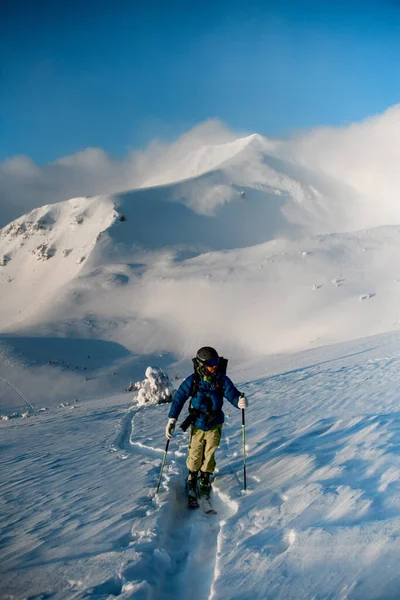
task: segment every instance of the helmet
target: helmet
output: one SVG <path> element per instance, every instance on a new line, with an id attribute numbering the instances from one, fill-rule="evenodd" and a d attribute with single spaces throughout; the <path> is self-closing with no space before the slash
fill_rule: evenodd
<path id="1" fill-rule="evenodd" d="M 219 357 L 217 352 L 214 348 L 210 347 L 203 347 L 199 349 L 197 353 L 196 358 L 199 362 L 203 364 L 206 364 L 210 361 L 218 361 Z"/>

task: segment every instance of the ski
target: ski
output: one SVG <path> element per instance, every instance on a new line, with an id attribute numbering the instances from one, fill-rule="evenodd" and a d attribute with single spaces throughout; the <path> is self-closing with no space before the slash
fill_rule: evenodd
<path id="1" fill-rule="evenodd" d="M 199 503 L 197 498 L 196 496 L 188 495 L 188 508 L 192 509 L 197 508 L 199 507 Z"/>
<path id="2" fill-rule="evenodd" d="M 187 496 L 189 509 L 195 509 L 200 507 L 206 515 L 214 515 L 218 513 L 213 506 L 210 495 L 211 489 L 211 484 L 206 488 L 202 488 L 196 480 L 196 485 L 195 489 L 189 489 L 188 481 L 186 478 L 185 484 L 185 488 Z"/>
<path id="3" fill-rule="evenodd" d="M 204 513 L 208 515 L 214 515 L 218 514 L 214 507 L 213 506 L 211 499 L 209 495 L 201 495 L 200 493 L 199 499 L 199 503 Z"/>

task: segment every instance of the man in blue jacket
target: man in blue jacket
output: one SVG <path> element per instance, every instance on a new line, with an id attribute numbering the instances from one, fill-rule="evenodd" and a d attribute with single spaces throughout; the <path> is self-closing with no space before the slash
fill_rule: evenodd
<path id="1" fill-rule="evenodd" d="M 191 428 L 187 464 L 189 470 L 188 479 L 188 487 L 189 497 L 196 497 L 198 473 L 200 469 L 200 494 L 208 497 L 211 489 L 210 476 L 214 471 L 216 464 L 214 454 L 220 443 L 224 414 L 222 410 L 224 397 L 236 408 L 243 409 L 249 405 L 245 396 L 239 392 L 230 379 L 219 370 L 221 360 L 216 350 L 210 347 L 202 347 L 198 351 L 194 360 L 195 372 L 185 379 L 175 394 L 168 417 L 168 422 L 166 428 L 166 437 L 170 440 L 175 429 L 176 421 L 186 401 L 191 396 L 190 420 Z"/>

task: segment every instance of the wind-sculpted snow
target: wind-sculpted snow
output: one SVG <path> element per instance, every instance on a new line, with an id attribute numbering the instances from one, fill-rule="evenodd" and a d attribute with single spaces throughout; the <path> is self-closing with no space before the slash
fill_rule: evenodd
<path id="1" fill-rule="evenodd" d="M 136 406 L 126 394 L 83 403 L 63 409 L 53 408 L 25 419 L 0 420 L 3 460 L 0 465 L 1 504 L 0 519 L 0 597 L 18 599 L 45 596 L 57 600 L 112 597 L 149 599 L 238 600 L 243 598 L 307 600 L 311 597 L 370 600 L 395 597 L 400 586 L 398 536 L 400 532 L 400 421 L 398 407 L 399 366 L 398 333 L 240 366 L 231 376 L 251 401 L 246 413 L 248 488 L 244 493 L 240 412 L 227 404 L 221 449 L 217 453 L 218 470 L 214 484 L 214 502 L 220 514 L 211 517 L 186 508 L 184 481 L 187 438 L 178 428 L 171 442 L 159 495 L 154 496 L 165 446 L 164 432 L 169 405 Z"/>

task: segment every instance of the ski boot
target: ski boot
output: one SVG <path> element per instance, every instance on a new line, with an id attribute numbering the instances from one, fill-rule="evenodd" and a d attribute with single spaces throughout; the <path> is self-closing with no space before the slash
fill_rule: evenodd
<path id="1" fill-rule="evenodd" d="M 211 480 L 210 482 L 211 473 L 207 472 L 200 471 L 200 483 L 199 488 L 200 492 L 200 496 L 207 498 L 210 498 L 211 488 Z"/>
<path id="2" fill-rule="evenodd" d="M 189 508 L 196 508 L 199 506 L 197 496 L 197 471 L 189 471 L 187 479 L 188 504 Z"/>

